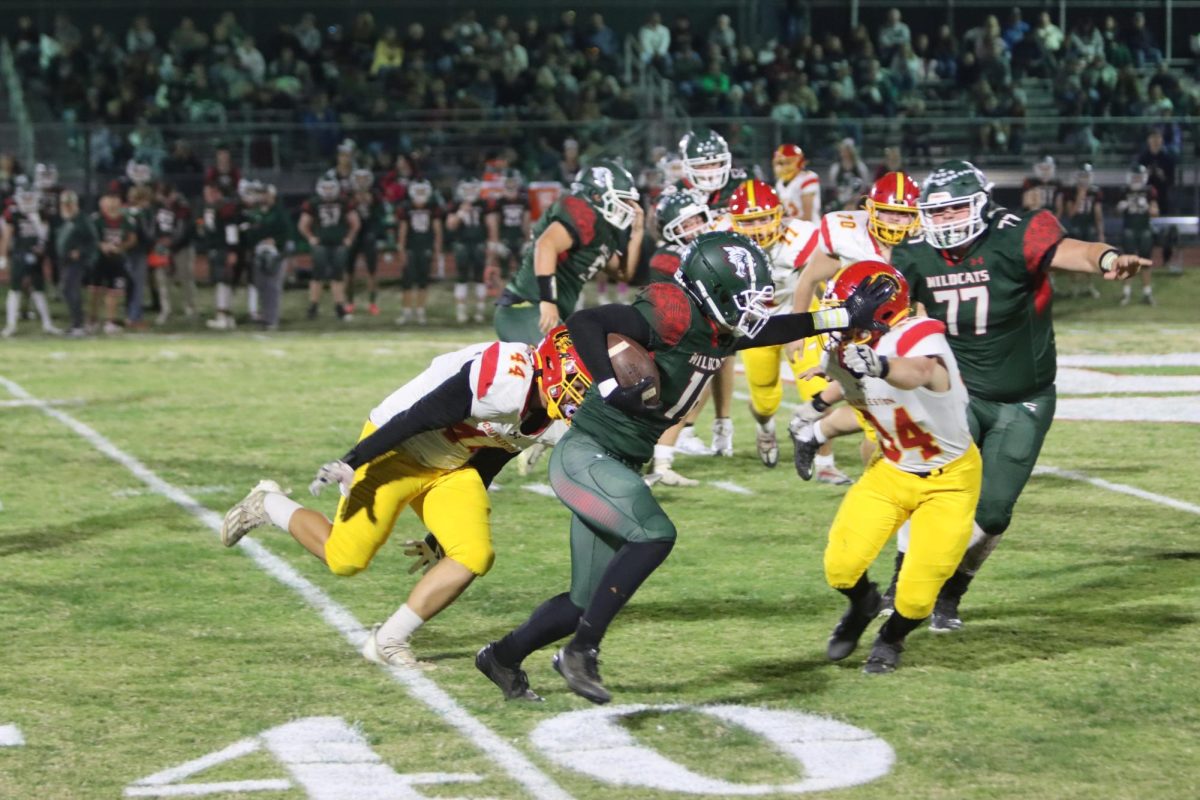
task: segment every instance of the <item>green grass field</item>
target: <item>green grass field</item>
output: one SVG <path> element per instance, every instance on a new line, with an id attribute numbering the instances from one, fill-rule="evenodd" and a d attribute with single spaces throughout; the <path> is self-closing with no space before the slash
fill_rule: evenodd
<path id="1" fill-rule="evenodd" d="M 40 406 L 0 389 L 4 482 L 0 490 L 0 746 L 0 798 L 60 799 L 190 795 L 218 798 L 671 798 L 723 784 L 768 797 L 793 796 L 812 776 L 885 774 L 861 785 L 809 794 L 829 798 L 1192 798 L 1200 795 L 1200 521 L 1196 485 L 1200 424 L 1059 420 L 1050 433 L 1040 464 L 1104 480 L 1108 488 L 1049 473 L 1032 479 L 1004 543 L 962 605 L 968 628 L 954 636 L 912 635 L 900 673 L 864 677 L 859 655 L 835 666 L 824 661 L 824 642 L 842 610 L 842 598 L 824 585 L 821 562 L 825 533 L 844 490 L 799 482 L 787 464 L 768 472 L 756 460 L 750 419 L 739 402 L 735 459 L 679 459 L 677 466 L 706 486 L 657 492 L 681 531 L 679 546 L 613 625 L 601 667 L 616 703 L 652 706 L 611 721 L 561 716 L 594 708 L 567 690 L 542 652 L 526 663 L 543 705 L 509 705 L 473 667 L 474 652 L 567 585 L 567 513 L 557 501 L 522 487 L 545 483 L 544 471 L 522 480 L 509 468 L 492 500 L 497 566 L 453 607 L 418 633 L 414 647 L 439 667 L 422 678 L 398 677 L 364 661 L 320 612 L 239 549 L 224 550 L 202 518 L 204 508 L 221 514 L 261 477 L 275 477 L 300 499 L 317 466 L 345 451 L 369 409 L 437 354 L 492 334 L 444 327 L 398 333 L 382 320 L 367 320 L 349 331 L 214 335 L 184 331 L 77 342 L 28 336 L 0 344 L 0 376 L 93 430 L 203 507 L 186 510 Z M 1061 303 L 1060 352 L 1140 355 L 1200 352 L 1200 273 L 1159 281 L 1160 308 Z M 334 577 L 278 530 L 262 529 L 253 538 L 364 625 L 382 620 L 402 601 L 413 581 L 397 542 L 421 533 L 409 512 L 368 571 L 351 579 Z M 142 780 L 240 742 L 236 756 L 195 772 Z M 1112 373 L 1150 379 L 1200 377 L 1200 367 L 1158 367 L 1112 369 Z M 820 715 L 862 730 L 787 730 L 802 714 Z M 782 744 L 742 723 L 748 708 L 791 713 L 760 716 Z M 841 466 L 857 475 L 855 441 L 842 440 L 836 449 Z M 1116 484 L 1183 501 L 1183 508 L 1114 491 Z M 640 767 L 651 752 L 676 764 L 677 773 Z M 730 493 L 711 483 L 730 480 L 751 494 Z M 888 578 L 890 547 L 872 576 Z M 708 706 L 740 706 L 722 717 Z M 1139 402 L 1113 395 L 1112 406 Z"/>

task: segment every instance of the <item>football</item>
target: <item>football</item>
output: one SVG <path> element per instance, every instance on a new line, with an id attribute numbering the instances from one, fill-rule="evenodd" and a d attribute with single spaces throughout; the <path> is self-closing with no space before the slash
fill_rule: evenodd
<path id="1" fill-rule="evenodd" d="M 630 387 L 647 377 L 651 378 L 653 385 L 643 394 L 643 401 L 651 406 L 658 401 L 661 389 L 659 372 L 652 357 L 641 345 L 629 338 L 619 334 L 610 333 L 607 337 L 608 355 L 618 384 L 623 387 Z"/>

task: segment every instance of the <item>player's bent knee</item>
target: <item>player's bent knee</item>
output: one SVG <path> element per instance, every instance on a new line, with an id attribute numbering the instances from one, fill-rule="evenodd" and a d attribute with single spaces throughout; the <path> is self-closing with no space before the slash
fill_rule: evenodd
<path id="1" fill-rule="evenodd" d="M 496 555 L 493 547 L 489 544 L 478 544 L 455 547 L 447 549 L 446 557 L 462 565 L 477 576 L 481 577 L 487 574 L 494 564 Z"/>
<path id="2" fill-rule="evenodd" d="M 895 602 L 895 610 L 907 619 L 920 620 L 931 615 L 936 599 L 934 595 L 928 596 L 914 597 L 910 594 L 905 594 L 898 586 Z"/>
<path id="3" fill-rule="evenodd" d="M 1005 532 L 1011 521 L 1012 510 L 1001 506 L 981 501 L 976 510 L 975 521 L 988 536 L 999 536 Z"/>
<path id="4" fill-rule="evenodd" d="M 865 565 L 847 563 L 841 560 L 835 560 L 826 558 L 824 565 L 825 577 L 828 585 L 835 589 L 849 589 L 855 586 L 865 570 Z"/>
<path id="5" fill-rule="evenodd" d="M 677 537 L 676 527 L 664 513 L 648 519 L 644 524 L 629 537 L 629 541 L 638 542 L 674 542 Z"/>
<path id="6" fill-rule="evenodd" d="M 370 559 L 353 560 L 353 559 L 346 560 L 332 557 L 327 550 L 326 557 L 326 562 L 329 569 L 333 573 L 342 577 L 349 577 L 357 574 L 367 568 Z"/>

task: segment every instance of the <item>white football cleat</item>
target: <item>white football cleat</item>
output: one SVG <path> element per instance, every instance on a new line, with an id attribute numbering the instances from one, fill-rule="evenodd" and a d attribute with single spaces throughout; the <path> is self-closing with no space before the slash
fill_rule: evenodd
<path id="1" fill-rule="evenodd" d="M 59 328 L 50 323 L 45 323 L 42 327 L 43 332 L 50 335 L 62 335 L 63 331 Z"/>
<path id="2" fill-rule="evenodd" d="M 695 434 L 693 426 L 688 426 L 682 430 L 674 447 L 678 453 L 691 456 L 710 456 L 714 455 L 713 451 L 698 438 Z"/>
<path id="3" fill-rule="evenodd" d="M 733 421 L 728 418 L 718 418 L 713 420 L 712 429 L 712 443 L 711 448 L 715 455 L 725 457 L 732 457 L 734 453 L 733 446 Z"/>
<path id="4" fill-rule="evenodd" d="M 823 466 L 816 469 L 814 478 L 819 482 L 835 485 L 849 485 L 853 483 L 852 479 L 835 466 Z"/>
<path id="5" fill-rule="evenodd" d="M 428 670 L 436 669 L 436 665 L 428 662 L 418 660 L 412 650 L 411 645 L 408 641 L 379 643 L 377 637 L 378 630 L 381 626 L 377 624 L 370 631 L 361 649 L 362 656 L 367 660 L 380 665 L 409 669 Z"/>
<path id="6" fill-rule="evenodd" d="M 262 480 L 254 487 L 243 500 L 232 507 L 226 514 L 223 520 L 220 533 L 222 543 L 227 547 L 233 546 L 250 531 L 257 527 L 268 524 L 270 520 L 264 508 L 263 501 L 267 492 L 283 493 L 279 485 L 274 480 Z"/>
<path id="7" fill-rule="evenodd" d="M 10 325 L 4 327 L 0 334 L 4 338 L 9 338 L 13 336 L 16 332 L 16 325 Z"/>
<path id="8" fill-rule="evenodd" d="M 694 487 L 701 484 L 698 480 L 688 478 L 675 471 L 670 467 L 657 469 L 644 477 L 648 486 L 659 484 L 666 486 L 685 487 Z"/>
<path id="9" fill-rule="evenodd" d="M 539 460 L 548 448 L 545 444 L 535 442 L 535 443 L 520 452 L 517 458 L 517 469 L 520 476 L 528 476 L 535 468 Z"/>

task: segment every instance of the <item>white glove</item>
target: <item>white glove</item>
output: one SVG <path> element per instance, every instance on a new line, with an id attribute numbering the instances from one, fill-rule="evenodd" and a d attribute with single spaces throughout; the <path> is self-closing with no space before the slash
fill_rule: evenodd
<path id="1" fill-rule="evenodd" d="M 443 554 L 439 546 L 436 550 L 428 541 L 434 537 L 430 536 L 423 540 L 409 540 L 403 543 L 405 547 L 404 555 L 412 557 L 415 562 L 408 568 L 408 574 L 413 574 L 419 570 L 426 574 L 440 559 Z M 436 545 L 436 539 L 433 540 Z"/>
<path id="2" fill-rule="evenodd" d="M 878 355 L 871 346 L 859 344 L 849 344 L 844 347 L 842 355 L 843 365 L 856 377 L 868 377 L 886 378 L 889 368 L 887 357 Z"/>
<path id="3" fill-rule="evenodd" d="M 826 415 L 828 408 L 828 404 L 818 410 L 811 401 L 798 407 L 793 416 L 793 423 L 789 426 L 796 430 L 804 424 L 812 423 Z"/>
<path id="4" fill-rule="evenodd" d="M 325 487 L 334 483 L 338 484 L 342 495 L 348 498 L 354 479 L 355 471 L 347 464 L 339 460 L 326 463 L 319 469 L 315 478 L 310 484 L 309 489 L 312 495 L 318 496 Z"/>

